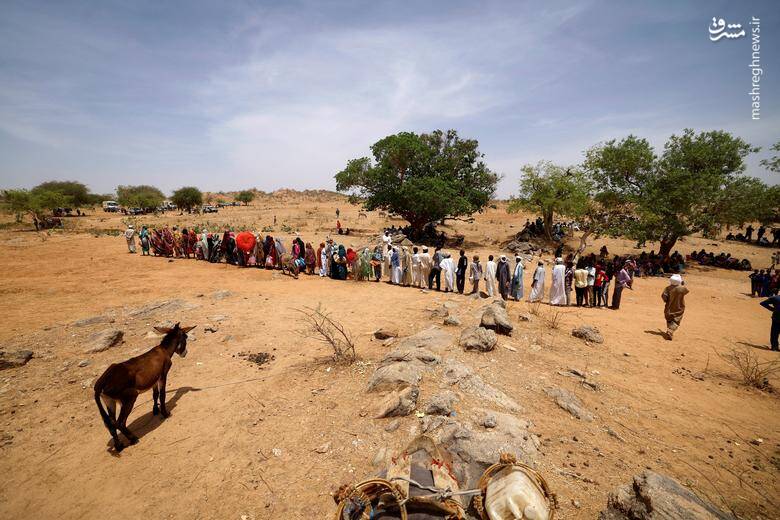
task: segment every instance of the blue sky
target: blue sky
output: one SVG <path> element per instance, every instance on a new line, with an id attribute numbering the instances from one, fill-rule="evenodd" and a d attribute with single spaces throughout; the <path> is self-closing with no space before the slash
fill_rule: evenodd
<path id="1" fill-rule="evenodd" d="M 97 192 L 111 192 L 119 184 L 154 184 L 167 191 L 191 183 L 207 190 L 299 188 L 334 188 L 333 176 L 349 159 L 369 154 L 369 146 L 383 136 L 400 131 L 456 128 L 462 136 L 477 138 L 491 168 L 504 175 L 497 194 L 503 197 L 514 192 L 522 164 L 547 159 L 564 164 L 580 162 L 583 151 L 597 142 L 633 133 L 648 138 L 660 150 L 668 136 L 690 126 L 696 130 L 725 129 L 765 149 L 749 161 L 749 173 L 775 184 L 779 175 L 766 172 L 757 163 L 780 138 L 778 86 L 780 24 L 776 2 L 633 2 L 629 1 L 525 2 L 240 2 L 103 0 L 99 2 L 2 1 L 0 38 L 0 187 L 28 187 L 49 179 L 79 179 Z M 750 120 L 750 37 L 712 42 L 707 30 L 713 16 L 744 25 L 754 16 L 761 18 L 762 76 L 761 121 Z"/>

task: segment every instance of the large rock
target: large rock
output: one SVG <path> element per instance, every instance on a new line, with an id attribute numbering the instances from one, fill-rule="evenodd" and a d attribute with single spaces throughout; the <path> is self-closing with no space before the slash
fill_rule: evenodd
<path id="1" fill-rule="evenodd" d="M 671 478 L 651 471 L 646 471 L 641 474 L 634 476 L 632 484 L 621 486 L 609 495 L 606 509 L 599 514 L 600 520 L 719 520 L 734 519 L 731 515 L 724 513 L 711 503 L 700 498 Z"/>
<path id="2" fill-rule="evenodd" d="M 459 362 L 454 360 L 449 360 L 446 365 L 443 375 L 444 381 L 448 384 L 458 386 L 461 390 L 474 396 L 480 399 L 489 401 L 510 411 L 516 412 L 521 410 L 521 406 L 501 391 L 488 384 L 477 374 L 473 372 L 470 368 Z"/>
<path id="3" fill-rule="evenodd" d="M 72 325 L 76 327 L 83 327 L 97 324 L 112 323 L 115 321 L 114 317 L 109 315 L 98 315 L 90 317 L 81 319 L 73 322 Z"/>
<path id="4" fill-rule="evenodd" d="M 586 325 L 582 325 L 572 330 L 572 336 L 585 340 L 587 342 L 600 344 L 604 341 L 602 336 L 598 328 L 592 326 Z"/>
<path id="5" fill-rule="evenodd" d="M 423 373 L 428 367 L 440 363 L 440 357 L 427 349 L 414 347 L 407 345 L 398 347 L 386 355 L 379 363 L 377 368 L 369 381 L 368 392 L 391 390 L 399 390 L 409 386 L 417 386 L 421 379 Z"/>
<path id="6" fill-rule="evenodd" d="M 579 399 L 575 395 L 564 389 L 559 387 L 554 387 L 545 389 L 546 394 L 551 397 L 559 407 L 567 411 L 575 417 L 582 420 L 590 422 L 594 419 L 594 416 L 587 410 Z"/>
<path id="7" fill-rule="evenodd" d="M 33 356 L 33 352 L 28 350 L 22 350 L 10 351 L 0 350 L 0 370 L 2 370 L 24 366 Z"/>
<path id="8" fill-rule="evenodd" d="M 452 336 L 441 328 L 437 326 L 432 326 L 407 337 L 399 339 L 396 345 L 400 348 L 424 348 L 434 352 L 440 352 L 452 346 L 453 342 Z"/>
<path id="9" fill-rule="evenodd" d="M 496 333 L 506 335 L 511 335 L 513 328 L 506 310 L 504 306 L 494 302 L 486 307 L 483 312 L 481 319 L 481 326 L 487 329 L 494 330 Z M 503 299 L 499 301 L 503 303 Z"/>
<path id="10" fill-rule="evenodd" d="M 494 426 L 488 429 L 481 426 L 474 427 L 467 423 L 445 418 L 438 430 L 432 433 L 446 450 L 453 456 L 453 468 L 464 489 L 472 489 L 476 486 L 485 469 L 498 461 L 501 453 L 510 453 L 515 455 L 519 460 L 533 466 L 538 455 L 539 440 L 530 430 L 532 423 L 508 414 L 490 412 L 495 422 Z M 486 412 L 477 411 L 478 415 L 484 416 Z"/>
<path id="11" fill-rule="evenodd" d="M 418 387 L 411 386 L 400 391 L 393 392 L 383 401 L 379 407 L 376 417 L 380 418 L 407 416 L 415 409 L 419 393 Z"/>
<path id="12" fill-rule="evenodd" d="M 102 352 L 121 343 L 123 339 L 123 331 L 116 329 L 108 329 L 97 332 L 90 336 L 88 348 L 83 351 L 86 353 L 93 353 Z"/>
<path id="13" fill-rule="evenodd" d="M 492 330 L 481 327 L 470 327 L 463 330 L 459 342 L 460 346 L 465 350 L 475 350 L 483 352 L 487 352 L 493 350 L 497 343 L 496 333 Z"/>
<path id="14" fill-rule="evenodd" d="M 456 394 L 451 391 L 445 391 L 431 397 L 428 402 L 424 410 L 425 413 L 431 415 L 441 415 L 448 416 L 452 414 L 454 404 L 459 400 Z"/>

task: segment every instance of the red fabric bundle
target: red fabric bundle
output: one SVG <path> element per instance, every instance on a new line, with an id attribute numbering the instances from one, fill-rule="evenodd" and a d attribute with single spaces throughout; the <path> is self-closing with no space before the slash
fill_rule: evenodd
<path id="1" fill-rule="evenodd" d="M 237 234 L 235 238 L 236 244 L 239 249 L 244 252 L 249 253 L 253 252 L 256 242 L 256 238 L 251 232 L 245 231 Z"/>

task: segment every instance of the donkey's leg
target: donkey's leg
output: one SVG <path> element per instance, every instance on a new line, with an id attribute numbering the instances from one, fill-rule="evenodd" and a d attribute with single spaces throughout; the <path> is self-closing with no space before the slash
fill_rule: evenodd
<path id="1" fill-rule="evenodd" d="M 132 410 L 138 394 L 133 391 L 132 393 L 128 392 L 126 396 L 122 400 L 122 404 L 117 423 L 117 425 L 121 432 L 127 437 L 131 444 L 136 444 L 140 439 L 127 428 L 126 423 L 128 417 Z"/>
<path id="2" fill-rule="evenodd" d="M 108 428 L 114 442 L 115 451 L 120 452 L 124 447 L 117 434 L 117 429 L 112 425 L 116 424 L 116 400 L 115 400 L 102 394 L 101 398 L 106 408 L 106 411 L 110 419 L 111 424 Z"/>
<path id="3" fill-rule="evenodd" d="M 163 419 L 170 417 L 170 414 L 167 410 L 166 403 L 166 392 L 167 372 L 170 367 L 166 367 L 163 372 L 159 381 L 160 395 L 160 408 Z"/>
<path id="4" fill-rule="evenodd" d="M 155 416 L 159 414 L 159 409 L 158 402 L 159 392 L 158 383 L 155 383 L 153 387 L 153 415 L 156 415 Z"/>

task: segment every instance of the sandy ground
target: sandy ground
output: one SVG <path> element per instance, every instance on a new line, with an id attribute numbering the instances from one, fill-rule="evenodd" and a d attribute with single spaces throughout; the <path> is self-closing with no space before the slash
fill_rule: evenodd
<path id="1" fill-rule="evenodd" d="M 0 346 L 30 349 L 36 355 L 26 366 L 0 372 L 0 518 L 92 519 L 103 518 L 329 518 L 335 509 L 329 493 L 340 484 L 372 475 L 374 454 L 383 447 L 397 448 L 410 439 L 420 419 L 406 416 L 397 432 L 385 432 L 386 419 L 372 419 L 378 397 L 364 392 L 375 363 L 390 348 L 371 336 L 380 326 L 395 326 L 408 335 L 438 322 L 426 310 L 437 303 L 452 302 L 464 326 L 476 323 L 480 302 L 459 296 L 373 283 L 340 282 L 302 275 L 298 281 L 277 272 L 127 254 L 124 239 L 104 232 L 123 228 L 122 216 L 101 214 L 67 221 L 65 232 L 38 233 L 7 230 L 0 232 L 2 281 Z M 531 420 L 542 445 L 537 465 L 560 498 L 559 518 L 594 518 L 606 503 L 607 493 L 647 467 L 670 475 L 719 506 L 746 518 L 778 518 L 780 461 L 780 410 L 777 394 L 747 388 L 717 354 L 735 346 L 748 349 L 765 361 L 778 358 L 767 350 L 769 316 L 748 293 L 747 272 L 692 269 L 685 275 L 690 291 L 684 321 L 673 343 L 661 339 L 663 278 L 641 279 L 624 296 L 621 310 L 561 308 L 558 329 L 548 326 L 555 311 L 545 304 L 490 354 L 462 353 L 456 343 L 460 328 L 448 328 L 454 337 L 448 356 L 461 360 L 522 405 L 520 417 Z M 116 457 L 95 407 L 91 385 L 108 364 L 128 358 L 157 344 L 147 336 L 153 325 L 167 319 L 197 325 L 187 358 L 175 358 L 168 385 L 171 417 L 164 421 L 151 415 L 151 394 L 140 397 L 128 423 L 142 440 Z M 196 218 L 172 214 L 135 220 L 141 222 L 229 224 L 259 229 L 277 219 L 276 235 L 284 223 L 316 243 L 335 223 L 335 207 L 340 206 L 343 225 L 370 233 L 389 221 L 373 213 L 358 219 L 358 208 L 330 199 L 292 197 Z M 354 334 L 361 361 L 347 368 L 332 364 L 325 346 L 296 332 L 302 326 L 295 309 L 321 303 Z M 478 252 L 484 259 L 524 223 L 526 215 L 507 215 L 500 206 L 454 228 L 465 235 L 469 253 Z M 721 249 L 765 267 L 772 251 L 744 245 L 690 238 L 679 249 Z M 582 423 L 557 407 L 542 390 L 557 385 L 574 392 L 598 419 Z M 112 326 L 125 331 L 125 344 L 98 354 L 84 354 L 89 335 Z M 570 336 L 572 327 L 593 324 L 602 330 L 606 343 L 592 346 Z M 585 371 L 601 386 L 597 393 L 558 373 L 573 368 Z M 241 352 L 270 352 L 276 359 L 261 368 L 236 355 Z M 176 299 L 179 309 L 145 313 L 133 312 L 145 304 Z M 592 249 L 607 243 L 611 252 L 633 252 L 630 242 L 598 239 Z M 73 321 L 102 314 L 115 322 L 76 327 Z M 456 408 L 460 416 L 483 404 L 465 395 Z M 530 310 L 526 302 L 508 302 L 510 318 Z M 422 387 L 421 402 L 435 389 Z M 358 245 L 368 239 L 357 236 L 348 240 Z M 216 333 L 203 332 L 206 324 L 215 325 Z"/>

